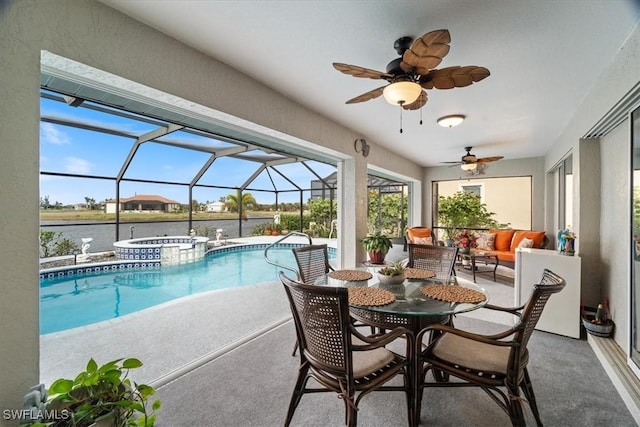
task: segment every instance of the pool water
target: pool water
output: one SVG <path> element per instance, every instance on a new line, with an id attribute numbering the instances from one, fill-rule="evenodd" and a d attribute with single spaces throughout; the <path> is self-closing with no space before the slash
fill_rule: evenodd
<path id="1" fill-rule="evenodd" d="M 239 251 L 208 255 L 204 260 L 194 263 L 148 270 L 123 270 L 111 271 L 96 275 L 78 275 L 40 280 L 40 333 L 45 334 L 69 329 L 115 318 L 183 297 L 207 291 L 239 287 L 278 280 L 278 274 L 281 269 L 267 263 L 264 259 L 264 249 L 247 249 Z M 269 258 L 278 264 L 295 267 L 295 260 L 290 248 L 271 248 L 269 252 Z"/>

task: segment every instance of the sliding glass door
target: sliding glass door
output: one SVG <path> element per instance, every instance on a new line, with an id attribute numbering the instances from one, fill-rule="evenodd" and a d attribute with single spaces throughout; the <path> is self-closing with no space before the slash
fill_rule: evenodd
<path id="1" fill-rule="evenodd" d="M 632 344 L 631 353 L 631 359 L 640 370 L 640 338 L 638 333 L 640 324 L 640 302 L 639 298 L 640 294 L 640 106 L 631 115 L 631 146 L 632 148 L 631 159 L 632 164 L 631 191 L 632 210 L 631 215 L 631 228 L 632 232 L 631 245 L 631 311 L 631 340 Z"/>

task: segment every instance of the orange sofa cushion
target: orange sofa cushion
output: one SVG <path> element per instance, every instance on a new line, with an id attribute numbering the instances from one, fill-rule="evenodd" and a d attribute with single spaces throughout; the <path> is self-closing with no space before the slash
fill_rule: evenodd
<path id="1" fill-rule="evenodd" d="M 511 251 L 511 246 L 512 240 L 515 231 L 511 229 L 490 229 L 488 233 L 496 234 L 494 245 L 496 251 Z"/>
<path id="2" fill-rule="evenodd" d="M 533 248 L 540 248 L 543 242 L 545 235 L 545 231 L 527 231 L 519 230 L 514 233 L 511 243 L 510 250 L 514 252 L 524 238 L 533 239 Z"/>
<path id="3" fill-rule="evenodd" d="M 423 239 L 428 238 L 432 238 L 432 229 L 430 228 L 425 228 L 419 227 L 421 228 L 411 228 L 407 229 L 407 234 L 408 240 L 412 243 L 417 243 L 414 238 L 419 238 Z"/>
<path id="4" fill-rule="evenodd" d="M 500 261 L 512 263 L 515 263 L 515 253 L 513 252 L 507 252 L 501 251 L 495 253 Z"/>

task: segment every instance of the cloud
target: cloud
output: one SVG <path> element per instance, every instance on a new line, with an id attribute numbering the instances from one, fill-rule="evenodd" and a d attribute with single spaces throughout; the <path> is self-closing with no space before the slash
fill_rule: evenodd
<path id="1" fill-rule="evenodd" d="M 75 157 L 66 157 L 64 163 L 64 168 L 68 173 L 81 174 L 88 174 L 91 170 L 91 163 L 83 159 Z"/>
<path id="2" fill-rule="evenodd" d="M 64 132 L 52 124 L 44 122 L 40 124 L 40 131 L 41 141 L 47 143 L 58 145 L 68 144 L 71 142 L 71 138 Z"/>

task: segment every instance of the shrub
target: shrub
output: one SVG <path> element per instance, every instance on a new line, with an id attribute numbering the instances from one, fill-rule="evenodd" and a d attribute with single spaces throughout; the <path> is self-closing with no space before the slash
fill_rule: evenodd
<path id="1" fill-rule="evenodd" d="M 55 256 L 71 255 L 79 249 L 77 244 L 71 240 L 63 237 L 62 233 L 42 230 L 40 230 L 40 257 L 45 258 Z"/>

